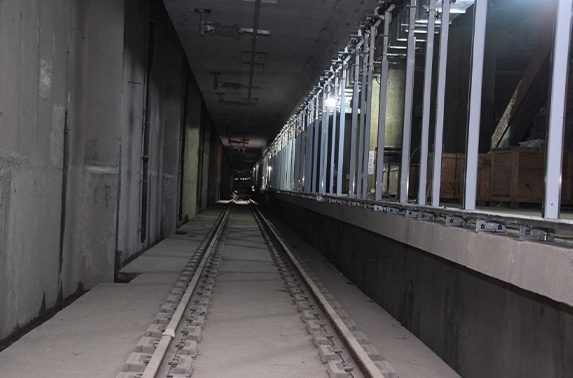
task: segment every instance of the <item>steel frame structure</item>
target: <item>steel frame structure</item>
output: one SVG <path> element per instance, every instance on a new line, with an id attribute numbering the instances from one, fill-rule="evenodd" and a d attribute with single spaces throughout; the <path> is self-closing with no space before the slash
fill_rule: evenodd
<path id="1" fill-rule="evenodd" d="M 385 141 L 388 88 L 391 55 L 389 51 L 394 32 L 400 28 L 391 28 L 392 18 L 397 16 L 392 5 L 367 17 L 356 34 L 351 36 L 348 46 L 341 52 L 318 84 L 302 103 L 254 168 L 254 174 L 260 182 L 261 188 L 314 195 L 318 200 L 328 194 L 329 198 L 357 198 L 365 202 L 404 209 L 411 207 L 408 189 L 412 153 L 411 146 L 414 76 L 416 53 L 416 33 L 421 23 L 415 21 L 422 4 L 427 7 L 425 64 L 420 153 L 420 176 L 417 194 L 417 209 L 439 212 L 441 186 L 446 83 L 451 0 L 441 0 L 441 10 L 436 9 L 436 0 L 408 0 L 402 11 L 403 20 L 407 20 L 406 71 L 402 147 L 401 152 L 399 189 L 397 201 L 384 200 Z M 560 217 L 564 124 L 565 120 L 568 66 L 570 50 L 573 0 L 558 0 L 551 77 L 548 134 L 545 167 L 545 183 L 541 217 L 526 220 L 510 215 L 512 221 L 540 224 L 550 223 L 552 227 Z M 456 214 L 474 214 L 476 209 L 478 156 L 486 27 L 488 0 L 476 0 L 473 31 L 469 109 L 467 129 L 465 182 L 462 210 L 452 210 Z M 373 176 L 375 181 L 373 197 L 368 190 L 368 174 L 370 139 L 373 81 L 375 48 L 380 49 L 380 87 L 378 109 L 376 169 Z M 435 121 L 433 143 L 433 163 L 428 174 L 428 159 L 430 148 L 430 121 L 433 110 Z M 349 87 L 352 89 L 350 125 L 346 121 Z M 434 36 L 439 29 L 439 55 L 434 57 Z M 434 109 L 432 109 L 432 85 L 436 88 Z M 437 65 L 437 77 L 432 76 L 433 64 Z M 328 107 L 329 97 L 335 100 L 334 106 Z"/>

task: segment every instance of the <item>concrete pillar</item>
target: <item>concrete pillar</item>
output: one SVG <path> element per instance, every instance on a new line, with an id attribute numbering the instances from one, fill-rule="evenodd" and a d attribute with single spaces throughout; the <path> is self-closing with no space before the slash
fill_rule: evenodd
<path id="1" fill-rule="evenodd" d="M 84 2 L 84 14 L 79 14 L 74 43 L 76 43 L 69 115 L 70 157 L 68 175 L 68 191 L 66 213 L 66 252 L 70 260 L 69 272 L 81 281 L 85 288 L 90 288 L 98 283 L 113 281 L 115 254 L 115 243 L 117 211 L 119 159 L 121 132 L 121 98 L 123 75 L 124 4 L 113 0 Z"/>
<path id="2" fill-rule="evenodd" d="M 210 142 L 209 167 L 208 203 L 210 205 L 221 199 L 222 162 L 223 156 L 223 147 L 220 141 L 218 134 L 213 130 L 211 134 Z"/>
<path id="3" fill-rule="evenodd" d="M 201 94 L 197 85 L 194 80 L 190 80 L 188 91 L 188 100 L 187 109 L 188 107 L 187 121 L 185 165 L 185 170 L 183 174 L 184 183 L 183 188 L 183 214 L 190 219 L 195 217 L 198 211 L 197 203 L 198 191 L 199 158 L 200 136 L 202 101 Z"/>
<path id="4" fill-rule="evenodd" d="M 166 49 L 164 64 L 159 66 L 165 75 L 165 95 L 162 112 L 163 116 L 161 128 L 163 132 L 162 178 L 162 191 L 156 195 L 161 199 L 161 212 L 160 237 L 167 237 L 175 232 L 177 208 L 178 176 L 178 170 L 179 156 L 177 146 L 179 142 L 183 115 L 184 89 L 182 77 L 184 77 L 184 56 L 175 31 L 171 23 L 167 21 Z"/>
<path id="5" fill-rule="evenodd" d="M 117 242 L 118 264 L 146 246 L 140 238 L 141 194 L 142 136 L 145 90 L 147 50 L 146 48 L 149 43 L 149 29 L 151 14 L 151 5 L 149 1 L 141 0 L 126 0 L 124 51 L 123 94 L 122 98 L 123 108 L 121 132 L 121 150 L 119 204 L 117 236 Z"/>
<path id="6" fill-rule="evenodd" d="M 205 121 L 202 127 L 203 127 L 202 140 L 201 139 L 202 146 L 201 151 L 202 155 L 201 164 L 202 162 L 200 177 L 201 178 L 200 185 L 200 198 L 199 200 L 200 210 L 206 209 L 208 205 L 209 187 L 210 165 L 211 143 L 212 122 L 209 117 L 204 106 Z"/>

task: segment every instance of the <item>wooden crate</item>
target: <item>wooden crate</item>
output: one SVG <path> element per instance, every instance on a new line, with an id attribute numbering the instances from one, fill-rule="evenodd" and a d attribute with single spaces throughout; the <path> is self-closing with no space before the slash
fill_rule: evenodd
<path id="1" fill-rule="evenodd" d="M 465 154 L 457 153 L 443 153 L 442 156 L 440 188 L 440 198 L 443 200 L 459 200 L 462 196 L 464 185 L 463 186 L 465 167 Z M 428 185 L 431 185 L 433 166 L 433 154 L 430 154 L 428 161 Z"/>
<path id="2" fill-rule="evenodd" d="M 491 201 L 508 202 L 512 208 L 518 207 L 520 203 L 541 203 L 544 189 L 545 163 L 545 150 L 541 148 L 512 147 L 492 150 Z M 572 203 L 573 197 L 572 189 L 573 185 L 573 154 L 567 151 L 564 155 L 561 199 L 562 203 Z"/>
<path id="3" fill-rule="evenodd" d="M 492 154 L 479 153 L 478 168 L 478 204 L 483 206 L 484 205 L 491 202 L 491 183 L 492 161 Z"/>
<path id="4" fill-rule="evenodd" d="M 465 187 L 465 154 L 459 153 L 443 153 L 442 160 L 442 171 L 440 187 L 440 198 L 443 200 L 454 200 L 459 201 L 463 198 Z M 477 194 L 479 204 L 482 205 L 491 201 L 491 154 L 480 153 L 478 161 Z M 433 165 L 433 157 L 430 153 L 429 162 L 428 185 L 431 185 L 431 168 Z"/>

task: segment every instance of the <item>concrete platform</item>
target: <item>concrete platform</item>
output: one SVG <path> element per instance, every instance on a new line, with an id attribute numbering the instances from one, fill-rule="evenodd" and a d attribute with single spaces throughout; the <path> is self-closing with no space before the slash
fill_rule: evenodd
<path id="1" fill-rule="evenodd" d="M 83 377 L 106 378 L 115 377 L 123 368 L 123 363 L 134 350 L 137 343 L 152 321 L 172 289 L 183 267 L 220 214 L 221 208 L 217 208 L 202 213 L 179 229 L 191 235 L 176 235 L 167 238 L 143 254 L 121 271 L 125 273 L 141 273 L 128 284 L 111 283 L 99 285 L 58 313 L 51 319 L 27 334 L 0 354 L 0 377 L 19 377 L 68 378 Z"/>

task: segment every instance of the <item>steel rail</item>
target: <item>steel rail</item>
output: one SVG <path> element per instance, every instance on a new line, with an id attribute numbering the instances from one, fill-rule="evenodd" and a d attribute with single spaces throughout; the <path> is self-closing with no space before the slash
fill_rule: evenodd
<path id="1" fill-rule="evenodd" d="M 188 307 L 189 303 L 211 254 L 218 242 L 228 218 L 230 210 L 230 206 L 228 206 L 223 214 L 201 261 L 180 302 L 175 311 L 171 320 L 163 334 L 157 347 L 143 373 L 141 378 L 156 378 L 157 375 L 162 365 L 170 345 L 175 335 L 176 330 L 179 326 L 183 318 L 184 313 Z"/>
<path id="2" fill-rule="evenodd" d="M 322 293 L 303 268 L 287 246 L 280 234 L 273 224 L 268 221 L 256 206 L 254 206 L 257 214 L 279 243 L 286 254 L 289 258 L 306 285 L 310 290 L 313 296 L 344 343 L 348 348 L 363 374 L 367 377 L 372 378 L 385 378 L 379 370 L 360 344 L 327 300 Z"/>

